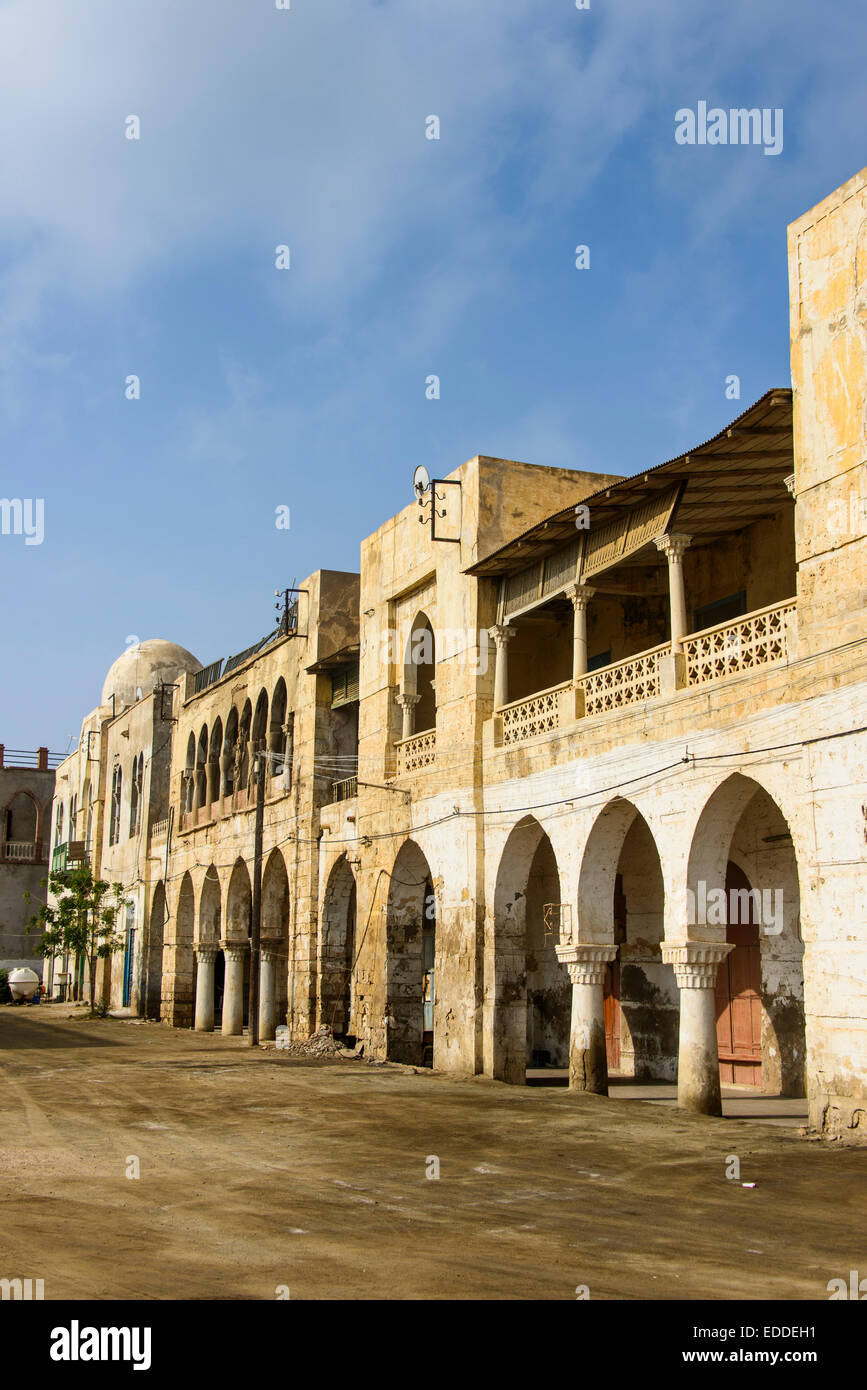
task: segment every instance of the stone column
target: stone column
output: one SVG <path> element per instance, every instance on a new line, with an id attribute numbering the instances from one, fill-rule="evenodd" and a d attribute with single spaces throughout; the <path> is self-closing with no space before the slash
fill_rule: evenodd
<path id="1" fill-rule="evenodd" d="M 227 1035 L 241 1035 L 243 1031 L 243 1008 L 244 960 L 248 943 L 223 941 L 221 945 L 225 956 L 225 975 L 222 1020 L 222 1034 Z"/>
<path id="2" fill-rule="evenodd" d="M 517 633 L 517 629 L 507 624 L 499 624 L 489 628 L 489 633 L 495 644 L 494 705 L 495 710 L 501 708 L 509 702 L 508 656 L 508 644 Z"/>
<path id="3" fill-rule="evenodd" d="M 192 784 L 194 773 L 189 769 L 182 772 L 182 810 L 186 813 L 190 812 L 192 805 Z"/>
<path id="4" fill-rule="evenodd" d="M 719 966 L 733 948 L 728 942 L 663 942 L 661 948 L 662 961 L 673 966 L 680 996 L 679 1050 L 678 1057 L 678 1107 L 716 1116 L 722 1114 L 716 1022 L 715 987 Z"/>
<path id="5" fill-rule="evenodd" d="M 214 1031 L 214 968 L 218 947 L 216 943 L 201 943 L 196 946 L 197 963 L 195 1031 Z"/>
<path id="6" fill-rule="evenodd" d="M 566 594 L 573 604 L 574 614 L 573 639 L 573 684 L 577 684 L 579 677 L 587 673 L 588 661 L 587 636 L 587 611 L 589 603 L 596 591 L 590 586 L 575 584 L 566 589 Z"/>
<path id="7" fill-rule="evenodd" d="M 279 943 L 267 942 L 261 943 L 260 966 L 259 1023 L 259 1041 L 273 1040 L 276 1032 L 276 974 L 281 956 Z"/>
<path id="8" fill-rule="evenodd" d="M 570 1040 L 569 1088 L 603 1095 L 608 1095 L 608 1080 L 604 1014 L 603 990 L 606 965 L 616 957 L 617 945 L 559 944 L 555 946 L 558 961 L 567 966 L 573 987 Z"/>
<path id="9" fill-rule="evenodd" d="M 655 538 L 656 547 L 667 556 L 669 571 L 669 581 L 672 652 L 681 652 L 683 638 L 688 632 L 686 601 L 683 573 L 682 558 L 693 537 L 684 534 L 673 533 Z"/>
<path id="10" fill-rule="evenodd" d="M 220 766 L 217 758 L 212 758 L 207 765 L 207 802 L 209 805 L 218 799 L 220 782 Z"/>
<path id="11" fill-rule="evenodd" d="M 415 708 L 422 697 L 418 694 L 399 693 L 396 699 L 402 710 L 403 725 L 401 738 L 406 739 L 412 737 L 415 731 Z"/>
<path id="12" fill-rule="evenodd" d="M 229 772 L 232 765 L 232 750 L 224 750 L 220 757 L 220 797 L 226 797 L 229 793 Z"/>

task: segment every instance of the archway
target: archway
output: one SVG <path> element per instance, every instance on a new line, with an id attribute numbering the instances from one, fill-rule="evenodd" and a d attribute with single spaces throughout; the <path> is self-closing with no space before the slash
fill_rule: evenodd
<path id="1" fill-rule="evenodd" d="M 174 943 L 173 1001 L 171 1021 L 174 1026 L 187 1027 L 192 1025 L 195 987 L 194 965 L 194 937 L 195 899 L 191 875 L 187 870 L 182 879 L 179 892 L 175 924 Z"/>
<path id="2" fill-rule="evenodd" d="M 594 824 L 584 850 L 579 881 L 579 919 L 582 935 L 591 940 L 607 940 L 616 946 L 617 954 L 607 967 L 604 991 L 607 1060 L 609 1075 L 641 1080 L 674 1081 L 677 1074 L 679 1023 L 679 996 L 673 968 L 662 961 L 661 949 L 664 933 L 664 884 L 658 851 L 648 824 L 634 804 L 618 796 L 604 808 Z"/>
<path id="3" fill-rule="evenodd" d="M 196 1025 L 208 1029 L 221 1024 L 225 973 L 224 957 L 219 945 L 221 939 L 222 921 L 221 887 L 216 867 L 212 863 L 205 873 L 200 896 L 197 944 L 210 948 L 214 953 L 212 962 L 210 951 L 201 957 L 203 963 L 197 971 L 197 985 L 200 978 L 205 982 L 205 988 L 211 992 L 210 1008 L 204 1008 L 202 1014 L 203 1022 Z"/>
<path id="4" fill-rule="evenodd" d="M 690 925 L 725 927 L 726 938 L 734 948 L 717 975 L 717 1037 L 722 1083 L 758 1087 L 768 1094 L 804 1096 L 806 1073 L 806 1055 L 799 875 L 789 823 L 772 795 L 754 779 L 739 773 L 727 778 L 711 795 L 698 820 L 689 855 L 687 907 Z"/>
<path id="5" fill-rule="evenodd" d="M 252 891 L 249 873 L 243 860 L 239 858 L 233 868 L 226 897 L 226 923 L 224 943 L 225 986 L 222 1016 L 222 1030 L 224 1034 L 240 1034 L 248 1018 L 250 957 L 249 946 L 252 906 Z"/>
<path id="6" fill-rule="evenodd" d="M 551 924 L 545 922 L 544 906 L 561 902 L 559 873 L 553 848 L 546 832 L 534 817 L 527 817 L 513 829 L 504 846 L 498 871 L 494 897 L 494 964 L 492 1062 L 493 1076 L 512 1084 L 524 1084 L 528 1066 L 568 1066 L 571 989 L 568 974 L 557 959 L 555 948 L 557 939 Z"/>
<path id="7" fill-rule="evenodd" d="M 386 1011 L 387 1021 L 387 1058 L 416 1065 L 431 1065 L 435 1030 L 435 1010 L 434 967 L 436 947 L 436 907 L 431 874 L 426 858 L 416 843 L 410 840 L 403 844 L 396 857 L 390 880 L 387 910 Z"/>
<path id="8" fill-rule="evenodd" d="M 323 903 L 319 957 L 319 1022 L 328 1025 L 337 1036 L 355 1036 L 353 967 L 356 949 L 356 881 L 345 853 L 337 860 L 330 873 Z"/>
<path id="9" fill-rule="evenodd" d="M 144 992 L 144 1013 L 146 1018 L 159 1020 L 161 1015 L 164 939 L 165 924 L 168 916 L 164 884 L 160 881 L 156 886 L 152 899 L 149 919 L 145 985 Z"/>
<path id="10" fill-rule="evenodd" d="M 266 861 L 262 882 L 261 933 L 261 950 L 270 952 L 269 970 L 262 970 L 261 996 L 265 984 L 274 994 L 273 1014 L 277 1023 L 285 1023 L 288 1009 L 288 954 L 291 912 L 289 885 L 285 863 L 281 850 L 274 848 Z"/>

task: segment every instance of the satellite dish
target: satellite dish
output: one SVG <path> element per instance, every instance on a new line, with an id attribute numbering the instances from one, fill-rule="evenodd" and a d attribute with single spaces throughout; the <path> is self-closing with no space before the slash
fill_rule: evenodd
<path id="1" fill-rule="evenodd" d="M 423 495 L 430 489 L 430 477 L 427 470 L 422 464 L 416 467 L 413 478 L 413 486 L 418 500 L 421 505 Z"/>

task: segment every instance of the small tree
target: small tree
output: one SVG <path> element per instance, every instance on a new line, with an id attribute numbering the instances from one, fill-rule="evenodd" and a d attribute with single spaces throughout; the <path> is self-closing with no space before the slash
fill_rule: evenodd
<path id="1" fill-rule="evenodd" d="M 26 931 L 40 930 L 42 935 L 37 948 L 45 958 L 67 953 L 87 961 L 90 988 L 90 1015 L 96 1015 L 95 976 L 97 960 L 111 957 L 124 947 L 124 938 L 117 928 L 117 919 L 124 902 L 122 886 L 95 879 L 89 864 L 83 864 L 78 867 L 52 873 L 41 883 L 50 889 L 57 905 L 41 904 L 37 913 L 29 918 Z"/>

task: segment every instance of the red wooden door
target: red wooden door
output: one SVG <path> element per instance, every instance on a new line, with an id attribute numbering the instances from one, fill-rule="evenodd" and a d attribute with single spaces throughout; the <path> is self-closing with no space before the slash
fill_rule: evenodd
<path id="1" fill-rule="evenodd" d="M 616 960 L 606 966 L 604 986 L 604 1014 L 607 1064 L 609 1072 L 619 1070 L 621 1063 L 621 1018 L 620 995 L 620 961 Z"/>
<path id="2" fill-rule="evenodd" d="M 751 901 L 748 921 L 727 924 L 726 939 L 735 946 L 720 967 L 716 985 L 717 1031 L 721 1082 L 731 1084 L 760 1086 L 762 1081 L 761 1058 L 761 1032 L 762 1012 L 761 989 L 761 958 L 758 927 L 755 922 L 755 911 Z M 749 882 L 741 870 L 730 862 L 727 868 L 726 883 L 727 903 L 732 904 L 731 889 L 749 889 Z"/>

